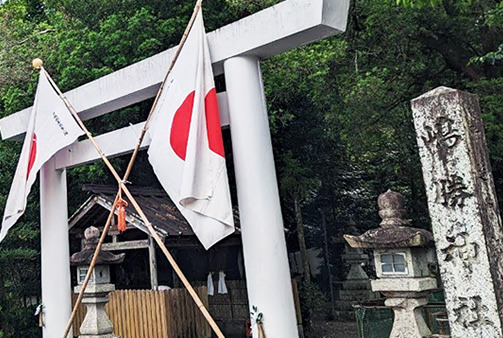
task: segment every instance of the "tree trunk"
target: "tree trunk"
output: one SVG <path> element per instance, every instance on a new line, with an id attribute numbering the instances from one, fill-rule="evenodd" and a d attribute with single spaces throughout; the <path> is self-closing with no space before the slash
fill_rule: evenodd
<path id="1" fill-rule="evenodd" d="M 322 219 L 322 223 L 324 239 L 325 265 L 326 263 L 327 269 L 328 279 L 330 295 L 331 299 L 331 317 L 333 318 L 335 315 L 335 299 L 333 287 L 333 280 L 332 276 L 330 260 L 329 255 L 329 240 L 327 231 L 326 220 L 324 211 L 320 208 L 320 211 Z"/>
<path id="2" fill-rule="evenodd" d="M 300 251 L 303 270 L 303 278 L 306 286 L 309 286 L 311 282 L 311 278 L 309 264 L 308 255 L 305 241 L 304 230 L 303 225 L 304 227 L 303 221 L 299 198 L 296 193 L 294 196 L 294 201 L 295 215 L 297 227 L 298 240 L 299 244 Z"/>

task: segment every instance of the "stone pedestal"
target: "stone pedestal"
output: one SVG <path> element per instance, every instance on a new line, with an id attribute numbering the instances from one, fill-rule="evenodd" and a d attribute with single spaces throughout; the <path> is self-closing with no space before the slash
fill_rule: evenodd
<path id="1" fill-rule="evenodd" d="M 429 303 L 426 297 L 423 298 L 389 298 L 385 300 L 385 305 L 392 308 L 395 316 L 394 323 L 390 338 L 400 338 L 404 337 L 411 338 L 420 338 L 428 336 L 432 333 L 426 324 L 419 308 Z"/>
<path id="2" fill-rule="evenodd" d="M 395 318 L 390 338 L 420 338 L 430 336 L 431 332 L 426 323 L 423 316 L 421 307 L 428 303 L 428 291 L 436 288 L 436 279 L 428 277 L 423 278 L 403 278 L 399 279 L 391 278 L 385 278 L 371 281 L 373 291 L 381 291 L 386 298 L 385 305 L 393 309 Z"/>
<path id="3" fill-rule="evenodd" d="M 116 289 L 113 284 L 104 284 L 88 285 L 84 294 L 82 302 L 87 308 L 87 312 L 84 320 L 81 325 L 79 338 L 121 338 L 113 334 L 114 327 L 105 311 L 105 306 L 108 301 L 108 294 Z M 79 293 L 81 289 L 80 285 L 74 288 L 74 293 Z"/>

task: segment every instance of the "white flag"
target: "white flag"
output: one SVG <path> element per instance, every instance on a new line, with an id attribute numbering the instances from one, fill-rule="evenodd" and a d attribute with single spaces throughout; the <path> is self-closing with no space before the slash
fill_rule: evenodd
<path id="1" fill-rule="evenodd" d="M 234 225 L 221 130 L 219 114 L 208 45 L 201 12 L 199 12 L 173 69 L 168 78 L 155 110 L 149 132 L 151 143 L 148 152 L 150 162 L 159 181 L 187 220 L 203 245 L 207 249 L 223 238 L 234 232 Z"/>
<path id="2" fill-rule="evenodd" d="M 25 211 L 28 195 L 39 171 L 43 164 L 49 160 L 55 153 L 74 142 L 83 132 L 74 119 L 62 100 L 55 91 L 47 78 L 44 70 L 42 68 L 40 75 L 35 99 L 17 168 L 6 204 L 0 232 L 0 242 L 4 239 L 8 231 Z"/>

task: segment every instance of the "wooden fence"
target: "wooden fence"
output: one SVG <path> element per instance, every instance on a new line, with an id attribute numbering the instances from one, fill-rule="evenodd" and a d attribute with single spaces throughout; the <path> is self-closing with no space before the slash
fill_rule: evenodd
<path id="1" fill-rule="evenodd" d="M 109 294 L 109 301 L 105 309 L 114 326 L 114 333 L 124 338 L 206 338 L 211 336 L 210 326 L 209 326 L 187 291 L 183 289 L 173 289 L 165 291 L 141 290 L 119 290 Z M 78 336 L 80 326 L 84 318 L 86 310 L 85 306 L 81 305 L 73 323 L 74 336 Z M 196 291 L 205 305 L 208 306 L 208 297 L 206 287 L 198 287 Z M 77 294 L 72 297 L 75 303 Z"/>

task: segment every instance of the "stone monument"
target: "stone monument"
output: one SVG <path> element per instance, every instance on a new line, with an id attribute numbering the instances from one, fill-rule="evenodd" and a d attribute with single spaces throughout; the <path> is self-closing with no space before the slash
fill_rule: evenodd
<path id="1" fill-rule="evenodd" d="M 84 293 L 84 297 L 82 302 L 87 308 L 87 312 L 80 328 L 80 334 L 79 338 L 121 338 L 113 334 L 113 326 L 105 311 L 105 306 L 108 301 L 107 294 L 115 290 L 115 285 L 110 283 L 110 264 L 119 264 L 123 262 L 125 254 L 116 255 L 106 250 L 101 250 L 97 260 L 95 268 L 92 273 L 91 278 Z M 94 254 L 99 239 L 100 231 L 95 227 L 90 227 L 85 230 L 84 248 L 81 252 L 76 253 L 71 257 L 70 261 L 72 265 L 77 266 L 77 278 L 78 284 L 74 289 L 74 293 L 79 293 L 83 282 Z"/>
<path id="2" fill-rule="evenodd" d="M 488 158 L 483 126 L 477 96 L 468 93 L 444 87 L 440 87 L 412 100 L 412 107 L 430 214 L 435 242 L 440 274 L 444 288 L 447 311 L 452 337 L 488 337 L 495 338 L 502 337 L 503 297 L 503 233 L 491 170 Z"/>
<path id="3" fill-rule="evenodd" d="M 405 203 L 404 198 L 401 194 L 389 190 L 378 197 L 379 214 L 382 219 L 379 228 L 370 230 L 359 236 L 343 235 L 350 246 L 354 248 L 373 248 L 377 279 L 371 281 L 372 291 L 381 292 L 386 298 L 385 305 L 393 309 L 395 316 L 390 338 L 420 338 L 431 335 L 431 331 L 426 324 L 420 308 L 428 303 L 428 293 L 437 287 L 436 279 L 430 276 L 429 264 L 434 262 L 433 250 L 429 246 L 433 239 L 432 235 L 429 231 L 409 226 L 410 221 L 403 218 L 405 211 L 404 207 Z"/>

